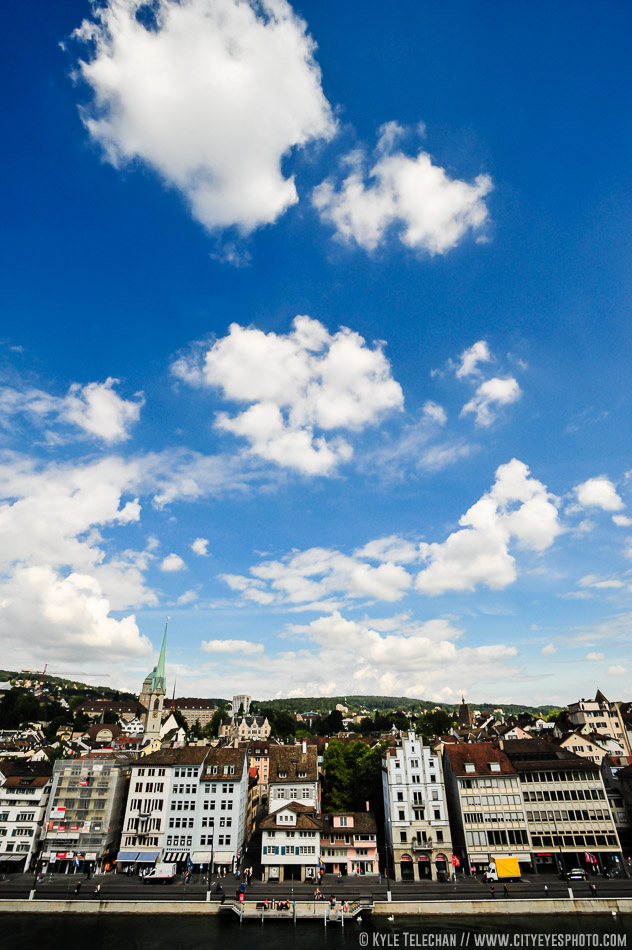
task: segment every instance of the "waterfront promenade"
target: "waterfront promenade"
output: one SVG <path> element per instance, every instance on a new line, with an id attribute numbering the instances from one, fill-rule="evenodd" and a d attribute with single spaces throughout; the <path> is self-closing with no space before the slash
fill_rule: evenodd
<path id="1" fill-rule="evenodd" d="M 503 884 L 495 884 L 493 896 L 489 886 L 480 879 L 459 879 L 457 883 L 379 882 L 373 878 L 346 878 L 341 882 L 333 875 L 326 875 L 319 888 L 326 898 L 335 897 L 338 910 L 343 902 L 375 905 L 373 913 L 491 913 L 630 912 L 632 908 L 632 879 L 596 879 L 597 897 L 592 896 L 588 882 L 572 882 L 572 899 L 567 883 L 556 878 L 530 877 L 508 885 L 509 897 L 503 897 Z M 206 875 L 193 875 L 187 884 L 179 876 L 171 885 L 143 884 L 139 877 L 110 873 L 94 876 L 89 880 L 78 874 L 48 874 L 35 885 L 33 875 L 8 875 L 0 881 L 0 912 L 39 911 L 35 904 L 52 911 L 59 906 L 81 913 L 102 910 L 144 912 L 161 912 L 218 913 L 222 903 L 234 903 L 240 883 L 232 876 L 222 879 L 223 893 L 217 893 L 212 885 L 209 892 Z M 315 901 L 315 886 L 299 882 L 269 883 L 254 881 L 248 886 L 245 896 L 249 910 L 260 910 L 263 900 L 296 902 L 302 916 L 324 916 L 329 900 Z M 80 881 L 82 885 L 78 894 L 74 890 Z"/>

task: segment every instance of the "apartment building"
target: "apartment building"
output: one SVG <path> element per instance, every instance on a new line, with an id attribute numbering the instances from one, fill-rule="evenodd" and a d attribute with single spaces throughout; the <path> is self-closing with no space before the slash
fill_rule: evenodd
<path id="1" fill-rule="evenodd" d="M 575 727 L 586 733 L 601 733 L 609 736 L 621 743 L 624 755 L 632 755 L 632 751 L 624 720 L 625 704 L 618 702 L 610 702 L 599 689 L 594 700 L 582 699 L 568 706 L 568 712 L 571 723 Z"/>
<path id="2" fill-rule="evenodd" d="M 459 858 L 461 868 L 468 874 L 483 871 L 494 857 L 516 857 L 525 873 L 533 869 L 531 847 L 521 789 L 520 777 L 508 757 L 496 744 L 489 742 L 479 742 L 466 744 L 446 745 L 442 754 L 454 854 Z"/>
<path id="3" fill-rule="evenodd" d="M 272 744 L 268 741 L 256 741 L 239 742 L 237 747 L 246 751 L 250 768 L 254 767 L 257 771 L 257 781 L 256 798 L 257 802 L 261 803 L 268 799 L 269 792 L 269 765 L 270 749 Z"/>
<path id="4" fill-rule="evenodd" d="M 181 869 L 189 863 L 233 868 L 241 855 L 245 833 L 248 774 L 245 750 L 191 746 L 182 748 L 160 751 L 144 757 L 133 765 L 129 798 L 125 816 L 122 846 L 118 859 L 120 864 L 147 865 L 159 860 L 175 863 Z"/>
<path id="5" fill-rule="evenodd" d="M 575 868 L 598 868 L 602 871 L 617 872 L 623 866 L 621 848 L 599 766 L 549 741 L 536 739 L 526 741 L 512 740 L 501 743 L 503 750 L 518 773 L 535 869 L 541 873 L 558 873 Z M 595 857 L 594 863 L 587 855 Z"/>
<path id="6" fill-rule="evenodd" d="M 392 871 L 396 880 L 428 880 L 445 879 L 451 871 L 451 837 L 442 767 L 439 755 L 423 744 L 423 740 L 411 731 L 403 736 L 399 745 L 386 749 L 382 762 L 382 770 L 386 842 L 392 864 Z"/>
<path id="7" fill-rule="evenodd" d="M 368 810 L 364 812 L 351 812 L 323 815 L 320 842 L 321 863 L 326 873 L 340 873 L 344 876 L 360 876 L 377 875 L 379 871 L 377 836 L 377 829 L 374 815 Z"/>
<path id="8" fill-rule="evenodd" d="M 320 786 L 318 777 L 317 750 L 315 746 L 308 746 L 304 741 L 301 745 L 283 746 L 269 746 L 269 790 L 268 809 L 270 813 L 283 807 L 290 802 L 295 802 L 316 813 L 320 813 Z"/>
<path id="9" fill-rule="evenodd" d="M 320 867 L 320 842 L 323 820 L 311 806 L 305 806 L 294 801 L 280 805 L 259 824 L 262 837 L 262 846 L 261 859 L 263 880 L 292 881 L 317 880 Z"/>
<path id="10" fill-rule="evenodd" d="M 16 761 L 0 761 L 0 873 L 29 870 L 36 862 L 39 849 L 40 837 L 47 804 L 52 786 L 52 767 L 46 762 Z"/>
<path id="11" fill-rule="evenodd" d="M 60 760 L 54 763 L 51 795 L 47 805 L 43 832 L 41 859 L 49 871 L 67 871 L 72 867 L 90 866 L 104 869 L 113 862 L 118 848 L 132 761 L 125 752 L 94 751 L 78 759 Z"/>

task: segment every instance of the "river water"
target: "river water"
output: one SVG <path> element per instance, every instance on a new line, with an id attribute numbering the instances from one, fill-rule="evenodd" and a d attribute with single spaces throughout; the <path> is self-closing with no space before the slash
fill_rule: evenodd
<path id="1" fill-rule="evenodd" d="M 365 917 L 361 923 L 349 921 L 343 927 L 303 920 L 296 921 L 239 922 L 237 917 L 207 917 L 92 914 L 85 916 L 65 915 L 1 914 L 0 919 L 0 950 L 127 950 L 344 950 L 367 947 L 389 949 L 456 947 L 462 950 L 499 950 L 503 947 L 536 950 L 540 948 L 626 948 L 632 950 L 632 916 L 591 915 L 573 917 L 569 915 L 506 917 L 488 915 L 472 917 L 400 917 L 390 922 L 386 917 Z"/>

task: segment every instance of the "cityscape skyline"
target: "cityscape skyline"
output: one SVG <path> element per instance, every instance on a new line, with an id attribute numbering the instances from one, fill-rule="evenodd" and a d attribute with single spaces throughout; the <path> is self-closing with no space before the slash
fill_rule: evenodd
<path id="1" fill-rule="evenodd" d="M 109 687 L 133 690 L 157 661 L 165 616 L 171 615 L 166 655 L 167 689 L 191 696 L 412 696 L 433 702 L 568 703 L 601 690 L 613 700 L 629 696 L 632 568 L 629 354 L 630 130 L 621 119 L 628 109 L 630 9 L 613 2 L 598 14 L 581 1 L 572 17 L 539 1 L 525 10 L 457 2 L 423 9 L 409 0 L 388 15 L 353 0 L 341 10 L 310 2 L 287 4 L 205 0 L 107 0 L 99 9 L 82 0 L 52 7 L 38 0 L 9 11 L 11 34 L 22 38 L 0 66 L 12 95 L 7 172 L 0 186 L 10 226 L 3 239 L 3 323 L 0 338 L 0 638 L 4 668 L 107 671 Z"/>

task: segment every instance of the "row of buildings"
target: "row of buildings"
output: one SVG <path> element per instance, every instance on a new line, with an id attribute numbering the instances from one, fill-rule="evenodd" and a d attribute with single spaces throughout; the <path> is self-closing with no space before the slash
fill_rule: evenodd
<path id="1" fill-rule="evenodd" d="M 173 714 L 165 701 L 165 634 L 158 662 L 144 682 L 139 699 L 143 735 L 122 737 L 114 733 L 136 719 L 139 707 L 122 710 L 119 726 L 95 723 L 80 752 L 50 765 L 33 757 L 0 761 L 0 870 L 42 868 L 66 871 L 85 866 L 138 870 L 158 862 L 172 862 L 179 868 L 236 869 L 250 843 L 249 859 L 264 880 L 317 879 L 321 872 L 365 875 L 390 874 L 398 880 L 432 880 L 483 869 L 496 857 L 515 857 L 529 873 L 561 873 L 579 866 L 603 873 L 626 873 L 632 853 L 632 757 L 630 751 L 630 706 L 610 702 L 599 691 L 594 700 L 579 700 L 556 723 L 476 717 L 464 702 L 452 733 L 426 743 L 412 731 L 390 730 L 382 760 L 382 801 L 372 803 L 385 817 L 379 828 L 369 806 L 358 812 L 322 813 L 323 752 L 330 738 L 314 737 L 286 745 L 269 736 L 269 723 L 251 715 L 249 696 L 234 696 L 227 735 L 186 745 L 182 728 L 164 730 Z"/>

